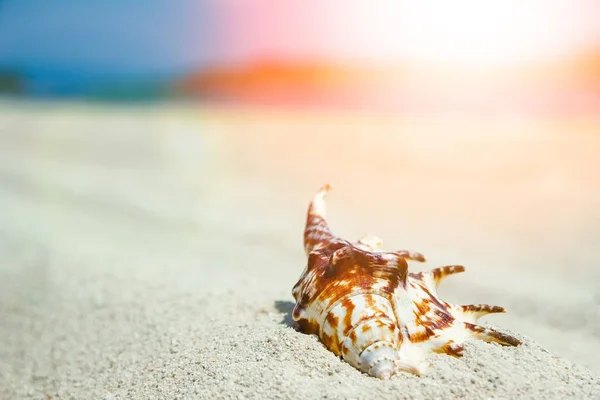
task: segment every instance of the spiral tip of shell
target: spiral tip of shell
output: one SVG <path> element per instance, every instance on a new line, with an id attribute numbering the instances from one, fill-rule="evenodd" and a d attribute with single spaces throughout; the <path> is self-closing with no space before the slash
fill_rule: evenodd
<path id="1" fill-rule="evenodd" d="M 326 209 L 325 198 L 328 192 L 334 186 L 330 184 L 326 184 L 318 191 L 314 197 L 313 201 L 312 201 L 309 213 L 311 214 L 320 216 L 324 218 L 326 214 Z"/>
<path id="2" fill-rule="evenodd" d="M 321 193 L 325 194 L 329 191 L 334 188 L 334 185 L 329 183 L 328 183 L 321 187 L 322 188 L 318 191 Z"/>

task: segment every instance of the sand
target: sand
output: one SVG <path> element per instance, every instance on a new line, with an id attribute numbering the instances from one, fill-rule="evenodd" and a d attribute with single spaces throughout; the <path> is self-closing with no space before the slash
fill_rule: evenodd
<path id="1" fill-rule="evenodd" d="M 541 119 L 517 117 L 403 116 L 229 110 L 188 105 L 99 105 L 12 102 L 0 102 L 0 399 L 384 398 L 561 399 L 600 399 L 600 257 L 596 248 L 600 238 L 599 121 L 592 118 Z M 445 299 L 466 304 L 483 302 L 505 306 L 509 313 L 489 317 L 484 321 L 525 341 L 517 349 L 469 341 L 463 359 L 433 355 L 429 372 L 421 377 L 402 374 L 386 382 L 363 375 L 327 351 L 315 337 L 296 332 L 291 328 L 292 287 L 304 267 L 301 239 L 306 207 L 315 190 L 326 181 L 337 184 L 329 200 L 331 225 L 337 234 L 353 239 L 368 231 L 383 238 L 387 248 L 409 248 L 429 256 L 426 265 L 410 264 L 413 270 L 461 263 L 468 271 L 445 281 L 440 292 Z"/>

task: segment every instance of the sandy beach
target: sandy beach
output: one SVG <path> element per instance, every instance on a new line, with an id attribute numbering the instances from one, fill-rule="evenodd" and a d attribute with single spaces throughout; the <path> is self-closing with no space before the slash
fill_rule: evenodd
<path id="1" fill-rule="evenodd" d="M 455 399 L 600 399 L 600 158 L 600 119 L 591 117 L 555 117 L 428 115 L 397 116 L 335 112 L 295 112 L 229 109 L 188 104 L 126 105 L 0 101 L 0 399 L 315 399 Z M 353 240 L 369 232 L 382 238 L 386 249 L 408 248 L 428 255 L 427 264 L 409 264 L 414 271 L 452 264 L 464 265 L 467 271 L 442 283 L 442 298 L 461 304 L 482 303 L 505 306 L 508 314 L 489 316 L 484 321 L 525 341 L 516 349 L 470 341 L 461 360 L 437 354 L 423 377 L 401 374 L 385 382 L 362 374 L 326 350 L 316 337 L 297 333 L 291 326 L 292 288 L 304 267 L 302 233 L 307 205 L 316 190 L 327 182 L 336 184 L 328 200 L 331 227 L 336 234 Z"/>

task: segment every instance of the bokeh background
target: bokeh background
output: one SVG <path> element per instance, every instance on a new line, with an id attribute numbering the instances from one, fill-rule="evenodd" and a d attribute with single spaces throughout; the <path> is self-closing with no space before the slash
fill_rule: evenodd
<path id="1" fill-rule="evenodd" d="M 429 256 L 427 267 L 464 263 L 469 272 L 448 282 L 442 293 L 453 302 L 503 304 L 510 312 L 492 321 L 531 337 L 555 353 L 600 372 L 600 160 L 600 2 L 593 0 L 476 1 L 248 0 L 65 0 L 58 2 L 4 0 L 0 2 L 0 236 L 1 275 L 0 308 L 5 335 L 0 355 L 9 371 L 56 370 L 43 376 L 70 377 L 106 364 L 92 349 L 130 348 L 141 354 L 136 342 L 118 347 L 124 337 L 151 337 L 134 315 L 148 315 L 174 332 L 185 332 L 195 319 L 183 314 L 199 297 L 206 300 L 198 315 L 227 324 L 241 316 L 223 308 L 234 303 L 276 312 L 274 302 L 289 302 L 291 288 L 303 268 L 302 233 L 307 203 L 322 183 L 336 184 L 330 199 L 332 229 L 350 240 L 368 232 L 381 236 L 387 249 L 409 248 Z M 117 365 L 135 365 L 137 358 L 123 349 Z M 54 381 L 37 378 L 32 385 L 52 387 Z M 107 383 L 115 368 L 106 365 Z M 51 342 L 61 351 L 47 354 Z M 93 310 L 112 309 L 110 316 Z"/>
<path id="2" fill-rule="evenodd" d="M 104 2 L 67 0 L 59 6 L 28 0 L 3 0 L 0 11 L 0 65 L 2 90 L 28 96 L 127 99 L 191 96 L 196 98 L 278 106 L 348 106 L 396 112 L 434 110 L 502 111 L 536 113 L 595 113 L 600 85 L 600 6 L 592 0 L 511 2 L 494 1 L 484 4 L 472 0 L 422 2 L 386 1 L 374 6 L 360 0 L 323 2 L 290 0 L 274 3 L 262 0 L 227 2 L 203 0 Z"/>

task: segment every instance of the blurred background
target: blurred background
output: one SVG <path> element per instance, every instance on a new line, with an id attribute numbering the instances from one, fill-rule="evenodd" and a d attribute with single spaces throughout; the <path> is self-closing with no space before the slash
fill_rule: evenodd
<path id="1" fill-rule="evenodd" d="M 291 300 L 289 293 L 305 262 L 301 240 L 307 203 L 319 187 L 329 181 L 337 186 L 331 194 L 331 225 L 336 233 L 353 240 L 367 231 L 382 237 L 387 249 L 406 248 L 425 253 L 431 261 L 425 267 L 462 263 L 470 272 L 448 283 L 446 295 L 452 301 L 502 304 L 510 311 L 493 322 L 526 334 L 557 354 L 600 371 L 600 254 L 600 2 L 593 0 L 476 1 L 248 0 L 64 0 L 59 3 L 28 0 L 4 0 L 0 2 L 0 230 L 4 261 L 0 302 L 5 313 L 21 313 L 29 307 L 45 307 L 67 319 L 78 313 L 61 306 L 76 299 L 76 307 L 93 307 L 98 297 L 107 304 L 128 300 L 151 304 L 150 298 L 180 293 L 227 293 L 243 302 Z"/>
<path id="2" fill-rule="evenodd" d="M 0 87 L 3 92 L 34 97 L 112 99 L 133 99 L 193 97 L 198 99 L 258 105 L 305 107 L 354 107 L 395 112 L 410 111 L 466 110 L 480 112 L 593 113 L 598 109 L 600 81 L 600 6 L 593 0 L 510 2 L 494 1 L 483 4 L 472 0 L 416 2 L 386 0 L 375 7 L 362 0 L 323 2 L 290 0 L 274 3 L 262 0 L 236 2 L 201 0 L 105 2 L 67 0 L 59 7 L 30 0 L 3 0 L 0 7 Z"/>

